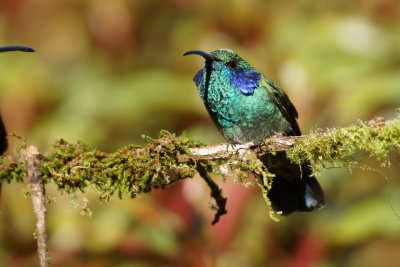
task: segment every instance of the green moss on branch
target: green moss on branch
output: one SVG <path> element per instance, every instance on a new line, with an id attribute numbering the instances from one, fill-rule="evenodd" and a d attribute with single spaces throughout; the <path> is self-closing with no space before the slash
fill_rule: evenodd
<path id="1" fill-rule="evenodd" d="M 226 144 L 201 148 L 202 144 L 182 136 L 178 137 L 173 134 L 163 131 L 158 139 L 145 137 L 147 144 L 143 146 L 129 145 L 114 153 L 107 153 L 99 151 L 82 142 L 69 143 L 64 140 L 57 141 L 51 153 L 41 156 L 40 169 L 44 183 L 55 183 L 61 191 L 69 193 L 80 191 L 84 192 L 87 187 L 95 188 L 100 194 L 101 198 L 107 200 L 113 195 L 133 198 L 140 194 L 149 192 L 154 188 L 162 188 L 181 179 L 194 176 L 197 172 L 198 162 L 202 162 L 209 166 L 214 166 L 213 170 L 208 169 L 209 172 L 217 172 L 217 165 L 224 164 L 231 167 L 239 180 L 246 185 L 253 184 L 260 181 L 249 181 L 247 173 L 252 172 L 262 176 L 261 185 L 267 189 L 273 176 L 263 167 L 258 164 L 257 158 L 250 155 L 259 155 L 285 150 L 289 158 L 296 163 L 300 163 L 306 160 L 310 161 L 315 173 L 322 171 L 326 162 L 339 166 L 350 168 L 358 165 L 360 154 L 366 154 L 380 161 L 382 165 L 389 165 L 389 155 L 391 151 L 400 151 L 400 116 L 395 119 L 387 122 L 380 119 L 343 128 L 323 131 L 316 131 L 306 136 L 298 137 L 289 137 L 279 136 L 268 139 L 265 144 L 256 147 L 251 144 L 237 145 L 234 150 L 226 151 Z M 14 180 L 21 182 L 26 175 L 26 169 L 24 160 L 20 155 L 21 150 L 15 153 L 0 158 L 0 180 L 9 182 Z"/>
<path id="2" fill-rule="evenodd" d="M 56 142 L 51 153 L 41 158 L 41 162 L 39 167 L 42 174 L 42 178 L 45 183 L 55 183 L 61 191 L 72 193 L 78 190 L 84 192 L 86 188 L 90 186 L 94 188 L 101 194 L 101 198 L 106 200 L 115 193 L 120 197 L 134 197 L 138 194 L 150 192 L 152 188 L 162 188 L 177 180 L 188 177 L 193 177 L 196 172 L 196 163 L 189 158 L 189 148 L 203 145 L 184 137 L 177 137 L 173 134 L 162 131 L 159 139 L 152 139 L 146 136 L 147 146 L 141 147 L 132 145 L 125 147 L 114 153 L 107 153 L 99 151 L 82 142 L 70 143 L 62 139 Z M 20 181 L 27 174 L 23 163 L 11 157 L 5 157 L 0 168 L 0 181 L 7 181 L 15 180 Z"/>
<path id="3" fill-rule="evenodd" d="M 391 151 L 400 151 L 400 115 L 397 118 L 387 122 L 380 118 L 367 122 L 359 122 L 357 125 L 338 129 L 330 129 L 325 131 L 319 130 L 312 133 L 300 139 L 290 148 L 286 150 L 287 155 L 294 163 L 300 163 L 305 160 L 309 160 L 312 166 L 314 173 L 317 175 L 325 168 L 326 162 L 338 167 L 352 168 L 361 164 L 360 159 L 360 155 L 366 155 L 379 161 L 382 166 L 390 166 L 389 156 Z"/>

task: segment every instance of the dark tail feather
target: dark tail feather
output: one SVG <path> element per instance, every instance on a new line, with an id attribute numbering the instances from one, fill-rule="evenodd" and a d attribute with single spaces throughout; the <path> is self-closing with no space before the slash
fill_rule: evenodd
<path id="1" fill-rule="evenodd" d="M 304 163 L 301 165 L 293 164 L 286 158 L 286 154 L 283 152 L 279 152 L 275 155 L 266 155 L 261 158 L 270 172 L 274 173 L 276 175 L 273 179 L 272 186 L 267 195 L 271 202 L 274 210 L 281 211 L 284 216 L 296 211 L 306 212 L 321 208 L 326 204 L 323 191 L 316 178 L 311 176 L 311 170 L 308 163 Z"/>
<path id="2" fill-rule="evenodd" d="M 280 177 L 275 177 L 271 188 L 268 193 L 268 197 L 272 203 L 273 210 L 281 211 L 284 216 L 296 211 L 306 212 L 321 208 L 325 205 L 324 193 L 317 180 L 313 177 L 307 177 L 294 181 L 290 181 Z"/>

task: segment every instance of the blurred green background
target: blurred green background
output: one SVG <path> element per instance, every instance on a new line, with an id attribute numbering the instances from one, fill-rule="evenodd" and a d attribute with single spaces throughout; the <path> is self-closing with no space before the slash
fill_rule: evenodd
<path id="1" fill-rule="evenodd" d="M 333 0 L 329 1 L 305 0 L 262 1 L 258 0 L 187 0 L 87 1 L 81 0 L 2 0 L 0 4 L 0 45 L 26 45 L 37 49 L 36 53 L 0 53 L 0 107 L 8 130 L 25 136 L 42 151 L 48 151 L 55 139 L 82 140 L 105 151 L 112 151 L 131 143 L 141 143 L 140 134 L 156 137 L 161 129 L 188 135 L 211 144 L 224 141 L 210 120 L 191 79 L 204 63 L 198 57 L 181 57 L 185 51 L 195 49 L 210 51 L 219 48 L 232 48 L 260 71 L 269 75 L 287 92 L 300 114 L 299 122 L 305 134 L 314 127 L 339 127 L 376 116 L 394 117 L 400 104 L 400 2 L 396 0 Z M 209 190 L 200 179 L 183 181 L 163 190 L 132 200 L 113 200 L 107 203 L 99 203 L 96 191 L 74 196 L 59 195 L 50 185 L 47 189 L 53 202 L 48 209 L 49 236 L 51 260 L 54 266 L 361 266 L 400 266 L 400 155 L 393 154 L 391 168 L 382 169 L 367 158 L 362 159 L 375 169 L 365 171 L 356 169 L 351 173 L 341 169 L 328 169 L 320 178 L 329 206 L 317 212 L 289 216 L 276 223 L 269 218 L 266 206 L 258 188 L 246 188 L 227 179 L 226 183 L 216 176 L 228 199 L 228 212 L 215 227 L 210 225 L 213 213 L 209 208 Z M 13 183 L 3 186 L 0 223 L 0 266 L 37 266 L 32 206 L 29 198 L 24 196 L 27 186 Z M 92 217 L 80 215 L 80 208 L 88 199 Z"/>

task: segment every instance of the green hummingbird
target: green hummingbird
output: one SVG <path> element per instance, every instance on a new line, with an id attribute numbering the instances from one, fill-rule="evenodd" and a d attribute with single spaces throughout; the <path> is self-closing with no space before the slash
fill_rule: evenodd
<path id="1" fill-rule="evenodd" d="M 3 120 L 0 113 L 0 157 L 6 151 L 8 147 L 7 134 L 6 129 L 4 125 Z M 1 46 L 0 48 L 0 52 L 23 51 L 21 52 L 35 52 L 35 50 L 29 47 L 21 46 Z M 1 197 L 1 192 L 2 184 L 0 181 L 0 195 Z"/>
<path id="2" fill-rule="evenodd" d="M 8 146 L 7 138 L 7 134 L 2 118 L 0 113 L 0 155 L 1 155 L 6 151 Z M 1 46 L 0 48 L 0 52 L 20 51 L 27 52 L 34 52 L 35 50 L 29 47 L 21 46 Z"/>
<path id="3" fill-rule="evenodd" d="M 204 67 L 195 75 L 194 80 L 201 98 L 212 119 L 221 133 L 227 140 L 231 144 L 251 142 L 258 144 L 269 137 L 279 133 L 289 136 L 300 136 L 301 132 L 296 120 L 298 116 L 297 110 L 291 102 L 285 92 L 276 85 L 268 76 L 257 71 L 249 63 L 232 51 L 227 49 L 219 49 L 209 53 L 199 50 L 188 51 L 184 55 L 199 55 L 205 59 Z M 291 163 L 284 152 L 280 152 L 275 155 L 265 155 L 260 158 L 270 172 L 275 174 L 271 187 L 268 191 L 267 196 L 271 201 L 273 209 L 286 215 L 296 211 L 311 211 L 323 207 L 325 203 L 324 194 L 317 180 L 313 177 L 308 161 L 300 165 Z"/>

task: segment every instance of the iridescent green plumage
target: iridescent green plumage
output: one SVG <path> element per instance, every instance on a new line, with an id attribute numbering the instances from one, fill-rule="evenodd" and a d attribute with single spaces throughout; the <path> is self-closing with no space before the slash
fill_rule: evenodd
<path id="1" fill-rule="evenodd" d="M 188 52 L 184 55 L 195 54 L 203 56 L 206 60 L 204 68 L 198 72 L 194 79 L 201 97 L 211 117 L 224 137 L 231 143 L 253 142 L 258 143 L 277 133 L 282 133 L 288 135 L 301 135 L 296 119 L 298 115 L 296 110 L 286 94 L 267 76 L 258 72 L 247 62 L 232 51 L 225 49 L 220 49 L 209 53 L 197 50 Z M 320 207 L 325 204 L 323 193 L 316 179 L 311 176 L 311 172 L 307 162 L 300 166 L 292 164 L 284 155 L 280 154 L 274 157 L 266 156 L 262 159 L 269 169 L 274 171 L 276 175 L 268 195 L 275 209 L 286 214 L 295 211 L 309 211 Z"/>

